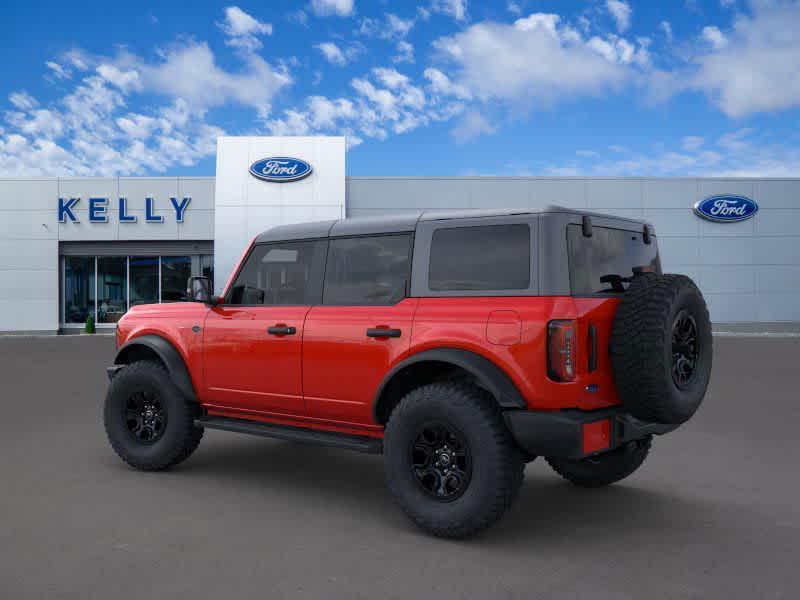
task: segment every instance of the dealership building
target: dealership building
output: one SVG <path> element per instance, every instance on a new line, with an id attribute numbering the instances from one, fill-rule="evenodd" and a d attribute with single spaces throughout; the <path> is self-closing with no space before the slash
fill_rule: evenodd
<path id="1" fill-rule="evenodd" d="M 655 226 L 664 271 L 686 273 L 698 283 L 710 306 L 712 320 L 719 327 L 794 331 L 800 323 L 800 179 L 501 177 L 347 177 L 345 140 L 341 137 L 227 137 L 219 138 L 215 177 L 0 178 L 0 333 L 67 333 L 81 330 L 90 315 L 100 328 L 111 328 L 130 306 L 143 303 L 183 301 L 189 275 L 209 275 L 220 289 L 250 240 L 259 232 L 280 224 L 435 210 L 482 208 L 534 209 L 556 205 L 648 220 Z M 729 218 L 718 210 L 729 206 Z"/>

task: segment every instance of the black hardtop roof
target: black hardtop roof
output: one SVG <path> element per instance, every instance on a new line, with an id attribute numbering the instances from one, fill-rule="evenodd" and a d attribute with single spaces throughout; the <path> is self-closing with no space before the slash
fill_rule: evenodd
<path id="1" fill-rule="evenodd" d="M 376 234 L 413 232 L 419 222 L 424 221 L 483 218 L 535 214 L 562 213 L 583 216 L 583 215 L 617 219 L 637 223 L 645 224 L 644 220 L 633 219 L 551 205 L 540 209 L 512 208 L 484 209 L 467 209 L 447 211 L 416 211 L 371 217 L 358 217 L 278 226 L 268 229 L 257 236 L 256 243 L 318 238 Z"/>

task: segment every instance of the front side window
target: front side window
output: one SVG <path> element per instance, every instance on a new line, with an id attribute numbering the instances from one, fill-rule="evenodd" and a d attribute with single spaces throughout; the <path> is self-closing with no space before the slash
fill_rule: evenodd
<path id="1" fill-rule="evenodd" d="M 530 286 L 531 260 L 530 227 L 526 224 L 507 224 L 464 227 L 442 228 L 434 231 L 431 244 L 429 270 L 429 289 L 433 291 L 514 290 L 527 290 Z"/>
<path id="2" fill-rule="evenodd" d="M 577 295 L 621 293 L 626 289 L 633 275 L 639 271 L 661 273 L 661 268 L 656 241 L 645 245 L 642 233 L 604 227 L 592 227 L 592 237 L 584 237 L 581 225 L 569 224 L 567 228 L 570 280 L 572 293 Z"/>
<path id="3" fill-rule="evenodd" d="M 257 245 L 248 256 L 231 289 L 227 303 L 238 305 L 307 305 L 319 303 L 322 273 L 327 242 L 322 241 L 307 241 Z"/>
<path id="4" fill-rule="evenodd" d="M 410 267 L 411 236 L 407 234 L 335 239 L 330 242 L 326 270 L 323 303 L 330 305 L 394 305 L 406 296 Z"/>

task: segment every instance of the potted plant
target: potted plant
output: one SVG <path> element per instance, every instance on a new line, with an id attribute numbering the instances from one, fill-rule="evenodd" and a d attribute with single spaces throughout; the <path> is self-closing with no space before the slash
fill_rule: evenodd
<path id="1" fill-rule="evenodd" d="M 84 332 L 88 334 L 94 334 L 96 331 L 94 316 L 93 315 L 89 315 L 86 320 Z"/>

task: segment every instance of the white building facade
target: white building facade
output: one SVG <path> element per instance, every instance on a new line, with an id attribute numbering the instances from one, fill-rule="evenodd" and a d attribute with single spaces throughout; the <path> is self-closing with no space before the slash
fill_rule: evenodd
<path id="1" fill-rule="evenodd" d="M 800 325 L 800 179 L 439 177 L 345 177 L 345 139 L 341 137 L 245 137 L 219 138 L 216 177 L 0 178 L 0 333 L 48 333 L 80 331 L 90 315 L 99 329 L 111 327 L 130 307 L 140 303 L 181 301 L 189 275 L 210 275 L 220 289 L 250 240 L 260 231 L 281 224 L 434 209 L 491 208 L 537 208 L 552 204 L 645 219 L 655 224 L 664 271 L 687 273 L 697 282 L 707 299 L 715 324 L 745 324 L 756 329 L 791 328 Z M 693 209 L 696 203 L 712 196 L 748 198 L 758 209 L 750 218 L 736 222 L 715 222 L 698 216 Z"/>

